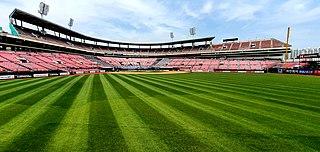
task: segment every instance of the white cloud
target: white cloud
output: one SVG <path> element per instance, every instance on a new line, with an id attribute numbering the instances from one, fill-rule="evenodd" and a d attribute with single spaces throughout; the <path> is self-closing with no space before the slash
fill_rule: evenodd
<path id="1" fill-rule="evenodd" d="M 218 9 L 218 11 L 220 15 L 220 17 L 228 21 L 239 20 L 246 20 L 255 19 L 255 14 L 263 9 L 265 4 L 269 1 L 265 0 L 255 1 L 244 1 L 236 0 L 238 1 L 230 2 L 223 2 L 225 1 L 220 2 Z"/>
<path id="2" fill-rule="evenodd" d="M 185 14 L 191 17 L 195 18 L 199 18 L 199 16 L 200 14 L 196 12 L 191 9 L 190 9 L 188 5 L 183 5 L 182 9 Z"/>
<path id="3" fill-rule="evenodd" d="M 198 20 L 202 19 L 207 15 L 211 14 L 213 11 L 213 1 L 207 1 L 203 3 L 201 7 L 199 7 L 193 6 L 193 3 L 186 3 L 182 4 L 182 10 L 184 14 L 188 16 Z"/>
<path id="4" fill-rule="evenodd" d="M 319 20 L 320 18 L 320 5 L 318 4 L 315 5 L 312 0 L 289 0 L 281 5 L 273 14 L 273 15 L 268 18 L 267 17 L 268 22 L 274 22 L 277 24 L 284 24 L 284 23 L 292 25 L 307 23 L 312 21 Z"/>
<path id="5" fill-rule="evenodd" d="M 211 1 L 209 1 L 204 4 L 202 10 L 201 8 L 201 13 L 206 14 L 210 14 L 213 10 L 213 2 Z"/>

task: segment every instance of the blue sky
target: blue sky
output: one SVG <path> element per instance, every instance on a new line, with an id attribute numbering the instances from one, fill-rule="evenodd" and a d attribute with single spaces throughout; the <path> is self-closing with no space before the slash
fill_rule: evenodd
<path id="1" fill-rule="evenodd" d="M 52 21 L 61 25 L 66 26 L 70 17 L 75 19 L 74 30 L 90 36 L 112 40 L 139 42 L 147 42 L 170 41 L 169 33 L 174 31 L 176 40 L 191 38 L 188 34 L 190 27 L 197 27 L 197 35 L 194 37 L 217 36 L 213 43 L 220 43 L 223 38 L 238 37 L 242 40 L 250 40 L 271 38 L 275 38 L 285 41 L 287 28 L 290 25 L 292 32 L 290 42 L 295 48 L 317 47 L 320 46 L 320 0 L 211 0 L 79 0 L 75 1 L 59 0 L 45 0 L 45 3 L 50 4 L 50 11 L 46 19 Z M 4 29 L 8 31 L 8 17 L 15 7 L 36 15 L 40 0 L 0 0 L 0 8 L 2 16 L 0 19 L 0 24 Z"/>

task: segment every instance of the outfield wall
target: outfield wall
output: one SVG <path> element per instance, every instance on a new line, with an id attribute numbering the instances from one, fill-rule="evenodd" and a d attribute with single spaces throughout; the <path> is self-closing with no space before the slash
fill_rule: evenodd
<path id="1" fill-rule="evenodd" d="M 214 72 L 229 73 L 266 73 L 266 71 L 262 70 L 254 70 L 250 71 L 242 70 L 214 70 L 212 71 L 207 71 L 210 72 Z M 194 71 L 190 70 L 192 71 L 186 71 L 189 72 L 207 72 L 205 71 L 197 70 L 199 71 Z"/>
<path id="2" fill-rule="evenodd" d="M 31 78 L 51 77 L 58 76 L 67 76 L 71 75 L 86 74 L 103 73 L 107 72 L 104 70 L 100 70 L 98 71 L 92 71 L 70 72 L 53 72 L 39 73 L 27 72 L 21 73 L 3 74 L 1 75 L 0 73 L 0 80 L 20 79 Z"/>
<path id="3" fill-rule="evenodd" d="M 18 73 L 8 74 L 8 73 L 0 75 L 0 80 L 20 79 L 31 78 L 49 77 L 58 76 L 64 76 L 75 75 L 86 74 L 103 73 L 108 72 L 104 70 L 100 70 L 98 71 L 90 71 L 66 72 L 56 72 L 36 73 L 31 73 L 33 72 L 25 73 Z M 315 75 L 320 76 L 320 70 L 306 70 L 302 69 L 298 70 L 299 69 L 282 69 L 277 73 L 282 74 L 292 74 L 311 75 Z M 255 74 L 253 73 L 260 74 L 258 73 L 263 74 L 268 72 L 266 71 L 252 71 L 234 70 L 213 70 L 215 71 L 210 71 L 208 72 L 223 73 L 250 73 Z M 204 72 L 202 71 L 186 71 L 189 72 Z"/>

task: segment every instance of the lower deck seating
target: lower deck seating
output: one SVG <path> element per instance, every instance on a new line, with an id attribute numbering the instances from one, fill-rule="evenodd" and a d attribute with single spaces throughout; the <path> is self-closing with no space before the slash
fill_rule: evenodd
<path id="1" fill-rule="evenodd" d="M 122 58 L 104 57 L 98 57 L 98 58 L 115 67 L 133 67 L 131 68 L 140 67 L 149 67 L 155 63 L 157 59 L 158 58 Z"/>
<path id="2" fill-rule="evenodd" d="M 98 60 L 105 63 L 113 67 L 128 69 L 157 67 L 166 68 L 178 68 L 183 71 L 199 71 L 208 72 L 216 70 L 263 70 L 277 66 L 288 68 L 294 68 L 298 66 L 305 66 L 306 64 L 291 63 L 287 63 L 285 66 L 279 62 L 271 61 L 247 60 L 238 60 L 216 59 L 206 59 L 184 58 L 127 58 L 105 57 L 92 57 Z M 82 56 L 69 54 L 47 53 L 23 52 L 0 52 L 0 72 L 43 71 L 59 70 L 68 71 L 79 71 L 89 69 L 98 69 L 102 67 L 102 65 L 92 61 Z"/>
<path id="3" fill-rule="evenodd" d="M 101 67 L 100 64 L 91 61 L 79 55 L 62 54 L 54 53 L 46 53 L 24 52 L 15 52 L 3 51 L 5 52 L 0 52 L 0 72 L 18 72 L 39 71 L 62 70 L 67 71 L 65 70 L 76 69 L 96 69 Z"/>
<path id="4" fill-rule="evenodd" d="M 31 70 L 25 67 L 21 66 L 18 64 L 11 62 L 1 62 L 0 65 L 0 67 L 2 67 L 6 69 L 8 69 L 8 71 L 20 72 L 24 72 L 29 71 Z"/>
<path id="5" fill-rule="evenodd" d="M 7 72 L 7 70 L 5 70 L 5 69 L 0 67 L 0 72 Z"/>
<path id="6" fill-rule="evenodd" d="M 183 70 L 192 71 L 201 71 L 205 72 L 217 70 L 264 70 L 272 67 L 279 63 L 280 62 L 268 61 L 260 61 L 240 60 L 229 60 L 209 59 L 190 59 L 186 58 L 188 59 L 173 59 L 169 62 L 167 67 L 172 67 L 179 68 Z"/>

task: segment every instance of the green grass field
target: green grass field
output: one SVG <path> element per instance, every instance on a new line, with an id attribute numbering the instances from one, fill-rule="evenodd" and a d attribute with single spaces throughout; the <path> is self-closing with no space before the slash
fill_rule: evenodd
<path id="1" fill-rule="evenodd" d="M 156 75 L 121 75 L 113 74 L 76 76 L 19 80 L 0 81 L 0 151 L 109 151 L 250 151 L 320 151 L 320 77 L 264 74 L 200 73 L 190 73 L 192 74 Z"/>

